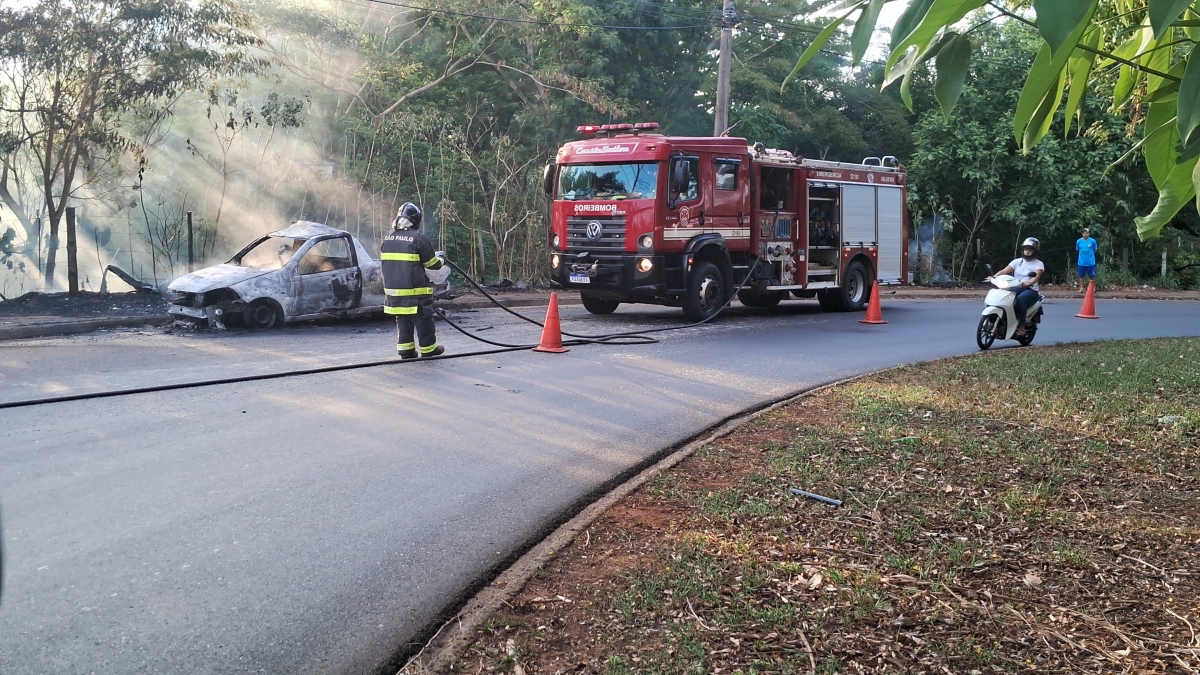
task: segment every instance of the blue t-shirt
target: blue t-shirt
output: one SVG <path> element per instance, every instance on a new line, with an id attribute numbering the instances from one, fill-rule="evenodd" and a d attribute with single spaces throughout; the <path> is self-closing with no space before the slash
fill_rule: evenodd
<path id="1" fill-rule="evenodd" d="M 1090 238 L 1085 239 L 1081 237 L 1076 243 L 1078 254 L 1077 266 L 1093 266 L 1097 264 L 1095 254 L 1098 248 L 1098 244 L 1094 238 Z"/>

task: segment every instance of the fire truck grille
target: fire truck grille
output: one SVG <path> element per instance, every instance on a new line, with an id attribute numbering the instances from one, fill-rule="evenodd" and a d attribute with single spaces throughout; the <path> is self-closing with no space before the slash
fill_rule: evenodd
<path id="1" fill-rule="evenodd" d="M 625 247 L 626 231 L 626 223 L 623 217 L 608 217 L 600 218 L 578 217 L 569 217 L 567 224 L 567 245 L 569 251 L 623 251 Z M 597 229 L 593 223 L 599 223 L 599 236 L 595 237 Z M 589 238 L 589 225 L 593 236 Z"/>

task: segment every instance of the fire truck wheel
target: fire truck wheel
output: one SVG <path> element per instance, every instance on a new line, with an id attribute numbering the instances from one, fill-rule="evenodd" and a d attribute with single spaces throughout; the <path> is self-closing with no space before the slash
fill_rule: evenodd
<path id="1" fill-rule="evenodd" d="M 590 294 L 581 292 L 580 296 L 584 307 L 589 313 L 599 315 L 605 315 L 613 313 L 618 307 L 620 303 L 619 301 L 603 299 Z"/>
<path id="2" fill-rule="evenodd" d="M 737 297 L 744 306 L 751 307 L 769 309 L 778 305 L 787 294 L 786 291 L 782 292 L 777 291 L 773 292 L 758 293 L 746 290 L 738 291 Z"/>
<path id="3" fill-rule="evenodd" d="M 725 300 L 723 280 L 720 270 L 716 265 L 710 262 L 700 262 L 693 268 L 687 293 L 683 299 L 683 310 L 686 317 L 690 320 L 696 322 L 710 318 L 718 312 L 723 307 Z"/>
<path id="4" fill-rule="evenodd" d="M 865 307 L 869 299 L 871 283 L 870 274 L 861 262 L 855 261 L 848 266 L 840 289 L 831 290 L 818 292 L 818 299 L 823 310 L 830 311 L 860 311 Z"/>

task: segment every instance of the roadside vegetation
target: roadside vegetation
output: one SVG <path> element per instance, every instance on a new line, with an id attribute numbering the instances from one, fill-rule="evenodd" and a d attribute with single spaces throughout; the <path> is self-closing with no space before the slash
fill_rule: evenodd
<path id="1" fill-rule="evenodd" d="M 399 204 L 411 199 L 424 207 L 428 234 L 477 278 L 532 283 L 544 280 L 548 262 L 542 168 L 580 124 L 655 121 L 674 136 L 712 134 L 718 0 L 560 0 L 550 3 L 485 0 L 385 2 L 221 0 L 31 0 L 0 7 L 0 295 L 64 287 L 65 208 L 77 209 L 82 287 L 95 291 L 103 268 L 111 263 L 156 286 L 186 271 L 189 212 L 197 265 L 223 261 L 253 238 L 298 218 L 347 229 L 370 246 L 388 227 Z M 1018 0 L 994 3 L 961 19 L 971 34 L 957 41 L 955 68 L 940 58 L 919 60 L 906 80 L 911 112 L 897 83 L 883 88 L 885 63 L 864 52 L 867 42 L 886 43 L 889 28 L 869 22 L 837 32 L 780 88 L 825 23 L 837 0 L 739 0 L 731 86 L 730 133 L 811 158 L 858 162 L 865 156 L 896 155 L 909 169 L 911 223 L 931 222 L 914 266 L 918 280 L 978 280 L 983 262 L 1004 265 L 1025 235 L 1041 236 L 1051 276 L 1071 275 L 1078 228 L 1092 226 L 1104 271 L 1127 270 L 1128 281 L 1191 289 L 1200 284 L 1200 213 L 1180 209 L 1156 240 L 1140 241 L 1132 219 L 1155 208 L 1159 166 L 1147 168 L 1138 155 L 1106 171 L 1176 105 L 1168 86 L 1152 104 L 1130 69 L 1098 64 L 1092 78 L 1071 76 L 1072 115 L 1059 108 L 1027 155 L 1011 131 L 1022 86 L 1043 40 L 1036 28 L 997 13 L 1029 4 Z M 1143 9 L 1111 14 L 1114 0 L 1105 0 L 1106 43 L 1139 45 Z M 963 74 L 952 113 L 943 116 L 935 83 L 939 66 Z M 1192 38 L 1170 32 L 1152 59 L 1184 53 Z M 1174 148 L 1178 140 L 1161 133 L 1153 146 Z M 1162 250 L 1168 251 L 1168 278 L 1161 278 Z M 948 227 L 933 233 L 933 214 Z M 1125 83 L 1115 100 L 1112 80 Z"/>
<path id="2" fill-rule="evenodd" d="M 456 666 L 459 672 L 548 673 L 783 673 L 1200 672 L 1200 408 L 1200 338 L 1010 350 L 901 368 L 818 393 L 769 412 L 709 446 L 614 507 L 550 564 L 483 630 Z M 791 486 L 845 501 L 841 509 L 792 495 Z"/>

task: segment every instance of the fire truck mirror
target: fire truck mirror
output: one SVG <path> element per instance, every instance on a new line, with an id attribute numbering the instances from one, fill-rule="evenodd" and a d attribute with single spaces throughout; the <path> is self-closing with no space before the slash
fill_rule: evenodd
<path id="1" fill-rule="evenodd" d="M 673 159 L 670 176 L 670 184 L 668 189 L 670 206 L 673 210 L 682 193 L 686 192 L 688 180 L 687 176 L 688 162 L 682 158 Z"/>
<path id="2" fill-rule="evenodd" d="M 543 177 L 543 190 L 547 198 L 553 199 L 555 183 L 556 166 L 553 162 L 544 166 Z"/>

